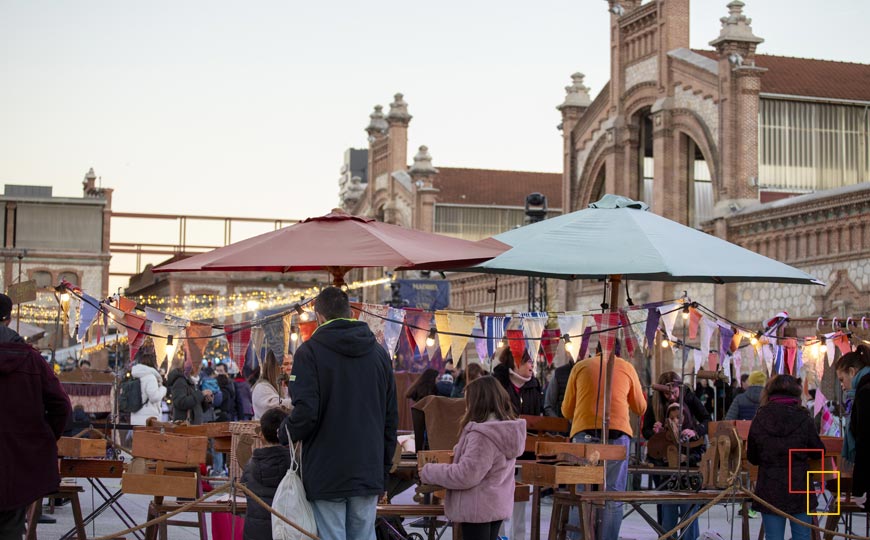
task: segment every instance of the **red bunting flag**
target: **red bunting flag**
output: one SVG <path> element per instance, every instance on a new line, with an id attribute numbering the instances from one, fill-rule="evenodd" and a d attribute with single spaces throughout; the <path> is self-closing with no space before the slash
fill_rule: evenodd
<path id="1" fill-rule="evenodd" d="M 249 322 L 230 325 L 225 325 L 224 329 L 229 347 L 229 353 L 232 360 L 239 366 L 244 366 L 245 362 L 245 355 L 251 340 L 251 327 Z"/>
<path id="2" fill-rule="evenodd" d="M 694 340 L 697 336 L 699 325 L 702 315 L 700 311 L 690 306 L 689 311 L 689 338 Z"/>
<path id="3" fill-rule="evenodd" d="M 514 364 L 519 365 L 522 361 L 523 356 L 526 348 L 526 345 L 523 331 L 520 329 L 509 329 L 504 332 L 514 359 Z"/>

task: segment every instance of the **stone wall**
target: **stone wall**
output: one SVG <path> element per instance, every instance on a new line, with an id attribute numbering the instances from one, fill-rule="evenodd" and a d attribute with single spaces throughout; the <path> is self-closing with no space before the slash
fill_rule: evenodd
<path id="1" fill-rule="evenodd" d="M 654 56 L 630 65 L 625 68 L 625 89 L 627 90 L 642 82 L 656 81 L 658 76 L 658 58 Z"/>

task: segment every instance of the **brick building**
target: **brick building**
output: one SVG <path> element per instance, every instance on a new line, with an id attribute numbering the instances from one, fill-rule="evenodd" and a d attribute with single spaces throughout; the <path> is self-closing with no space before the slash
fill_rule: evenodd
<path id="1" fill-rule="evenodd" d="M 427 146 L 421 146 L 408 166 L 408 130 L 411 118 L 402 94 L 396 94 L 385 116 L 381 106 L 375 107 L 366 130 L 369 144 L 366 150 L 348 150 L 339 183 L 341 204 L 349 213 L 372 217 L 385 222 L 471 240 L 479 240 L 521 225 L 525 222 L 525 202 L 527 195 L 537 191 L 547 197 L 547 213 L 551 216 L 562 212 L 562 175 L 550 173 L 443 167 L 435 167 Z M 527 304 L 528 280 L 524 278 L 499 277 L 497 299 L 494 291 L 495 277 L 486 275 L 451 275 L 451 307 L 470 310 L 491 310 L 495 299 L 499 310 L 525 310 Z M 363 292 L 363 300 L 379 303 L 389 297 L 389 289 L 370 289 Z M 352 171 L 360 152 L 366 152 L 367 164 L 365 173 L 348 178 L 348 171 Z M 358 278 L 370 279 L 379 277 L 380 270 L 357 271 Z"/>
<path id="2" fill-rule="evenodd" d="M 762 254 L 801 268 L 827 283 L 827 287 L 753 285 L 633 284 L 635 300 L 671 298 L 683 290 L 727 317 L 754 327 L 773 313 L 785 308 L 795 319 L 825 317 L 867 314 L 870 309 L 870 120 L 870 65 L 765 55 L 758 53 L 763 39 L 754 34 L 740 0 L 730 2 L 719 36 L 710 36 L 713 50 L 692 50 L 689 46 L 689 0 L 609 0 L 611 35 L 611 78 L 592 100 L 582 74 L 575 74 L 561 106 L 564 159 L 562 199 L 567 212 L 581 209 L 604 193 L 615 193 L 646 201 L 657 214 L 697 227 Z M 565 286 L 563 301 L 568 309 L 594 307 L 600 300 L 600 284 L 580 282 Z"/>

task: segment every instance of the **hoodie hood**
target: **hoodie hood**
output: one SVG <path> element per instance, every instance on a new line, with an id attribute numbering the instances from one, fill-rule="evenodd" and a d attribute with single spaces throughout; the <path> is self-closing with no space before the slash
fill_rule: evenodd
<path id="1" fill-rule="evenodd" d="M 329 350 L 346 357 L 357 357 L 366 356 L 375 347 L 380 347 L 376 340 L 367 323 L 361 321 L 341 319 L 337 319 L 317 328 L 310 339 Z"/>
<path id="2" fill-rule="evenodd" d="M 760 385 L 754 385 L 749 387 L 748 387 L 744 393 L 749 400 L 756 405 L 760 404 L 761 397 L 764 387 Z"/>
<path id="3" fill-rule="evenodd" d="M 5 324 L 0 324 L 0 343 L 25 343 L 25 340 L 16 332 L 10 328 Z"/>
<path id="4" fill-rule="evenodd" d="M 766 406 L 759 408 L 754 419 L 752 421 L 754 427 L 757 423 L 766 433 L 780 437 L 787 438 L 793 434 L 797 429 L 803 429 L 803 423 L 806 422 L 809 412 L 799 404 L 793 405 L 773 402 L 769 402 Z"/>
<path id="5" fill-rule="evenodd" d="M 254 480 L 262 486 L 270 488 L 276 488 L 283 479 L 291 465 L 291 461 L 289 450 L 282 446 L 270 446 L 254 450 L 252 460 L 256 462 L 257 466 L 251 470 Z"/>
<path id="6" fill-rule="evenodd" d="M 507 459 L 514 459 L 521 455 L 525 451 L 526 431 L 526 421 L 523 419 L 499 421 L 491 421 L 480 423 L 472 422 L 468 424 L 467 428 L 468 432 L 477 432 L 491 440 L 502 452 Z"/>
<path id="7" fill-rule="evenodd" d="M 153 375 L 156 377 L 158 384 L 162 384 L 162 377 L 158 371 L 152 367 L 141 364 L 136 364 L 131 368 L 131 373 L 132 377 L 140 379 L 148 375 Z"/>
<path id="8" fill-rule="evenodd" d="M 171 387 L 179 378 L 184 379 L 185 377 L 184 373 L 182 372 L 181 368 L 175 368 L 170 371 L 167 377 L 167 385 Z"/>
<path id="9" fill-rule="evenodd" d="M 0 375 L 6 375 L 22 369 L 22 368 L 31 354 L 31 347 L 21 343 L 15 343 L 15 346 L 4 346 L 3 354 L 0 354 Z"/>

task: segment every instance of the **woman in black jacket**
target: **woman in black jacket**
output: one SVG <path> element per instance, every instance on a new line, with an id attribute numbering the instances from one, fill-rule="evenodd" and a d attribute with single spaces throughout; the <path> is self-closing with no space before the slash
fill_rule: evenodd
<path id="1" fill-rule="evenodd" d="M 836 373 L 846 395 L 853 394 L 849 424 L 844 440 L 843 457 L 854 464 L 852 482 L 853 500 L 859 504 L 864 505 L 866 501 L 866 495 L 870 488 L 870 348 L 860 344 L 855 351 L 843 355 L 836 364 Z"/>
<path id="2" fill-rule="evenodd" d="M 498 364 L 491 373 L 502 385 L 506 390 L 511 399 L 512 406 L 516 414 L 538 416 L 543 414 L 543 397 L 541 385 L 533 373 L 533 364 L 528 352 L 524 352 L 520 364 L 515 363 L 510 347 L 503 347 L 497 356 Z"/>
<path id="3" fill-rule="evenodd" d="M 801 405 L 801 386 L 796 378 L 786 374 L 774 376 L 767 384 L 763 393 L 761 403 L 752 422 L 748 438 L 748 460 L 758 467 L 758 478 L 754 492 L 767 503 L 805 523 L 812 524 L 812 517 L 807 514 L 817 508 L 817 496 L 807 494 L 807 475 L 810 459 L 820 457 L 820 452 L 793 452 L 797 449 L 823 450 L 824 446 L 815 428 L 813 420 L 807 409 Z M 766 540 L 784 540 L 786 520 L 759 503 L 753 502 L 753 510 L 761 512 Z M 791 522 L 792 540 L 810 540 L 810 529 Z"/>

